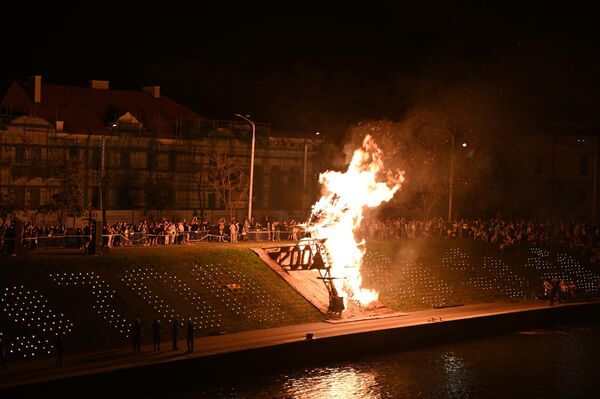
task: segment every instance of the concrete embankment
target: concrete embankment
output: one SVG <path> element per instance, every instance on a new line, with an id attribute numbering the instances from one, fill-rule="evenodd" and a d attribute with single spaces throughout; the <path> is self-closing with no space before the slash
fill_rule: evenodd
<path id="1" fill-rule="evenodd" d="M 281 338 L 279 343 L 248 344 L 246 348 L 240 341 L 235 351 L 223 349 L 176 360 L 141 364 L 132 363 L 125 368 L 105 368 L 69 376 L 66 372 L 56 378 L 36 382 L 34 377 L 26 385 L 6 386 L 1 397 L 34 397 L 41 394 L 55 394 L 61 397 L 101 397 L 112 396 L 169 393 L 173 387 L 190 384 L 200 386 L 216 381 L 223 382 L 244 375 L 275 373 L 285 369 L 327 364 L 332 362 L 392 351 L 408 350 L 424 346 L 504 334 L 519 331 L 547 328 L 562 325 L 596 323 L 600 320 L 600 302 L 581 302 L 551 307 L 540 305 L 529 308 L 493 311 L 494 307 L 489 307 L 486 312 L 470 312 L 466 309 L 438 309 L 423 313 L 412 321 L 403 322 L 405 316 L 398 316 L 398 322 L 388 319 L 351 322 L 335 325 L 324 323 L 312 323 L 314 335 L 313 340 L 304 340 L 296 328 L 294 335 Z M 268 335 L 269 330 L 257 331 L 255 335 Z M 214 337 L 216 342 L 223 337 Z M 232 337 L 230 341 L 234 342 L 237 337 Z"/>

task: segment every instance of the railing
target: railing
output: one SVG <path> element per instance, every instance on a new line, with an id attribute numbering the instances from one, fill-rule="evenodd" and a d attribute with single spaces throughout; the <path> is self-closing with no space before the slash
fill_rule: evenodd
<path id="1" fill-rule="evenodd" d="M 23 246 L 24 246 L 30 249 L 54 249 L 77 248 L 84 248 L 91 240 L 91 235 L 60 235 L 52 236 L 23 237 Z"/>
<path id="2" fill-rule="evenodd" d="M 146 246 L 184 244 L 202 242 L 229 242 L 258 241 L 298 241 L 301 237 L 300 231 L 294 230 L 277 230 L 273 231 L 261 230 L 251 230 L 246 233 L 240 233 L 233 237 L 227 233 L 220 234 L 210 231 L 187 231 L 182 233 L 168 234 L 152 234 L 140 232 L 135 232 L 126 234 L 102 234 L 103 245 L 108 247 L 133 246 Z M 92 235 L 53 235 L 49 236 L 22 237 L 23 245 L 29 249 L 82 249 L 87 247 L 92 239 Z M 6 237 L 4 241 L 15 240 Z"/>

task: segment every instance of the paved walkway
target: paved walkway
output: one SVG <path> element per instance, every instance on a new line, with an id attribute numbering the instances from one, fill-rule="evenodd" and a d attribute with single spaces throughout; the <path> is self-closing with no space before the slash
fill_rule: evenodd
<path id="1" fill-rule="evenodd" d="M 378 330 L 434 323 L 442 323 L 454 320 L 533 310 L 550 307 L 547 302 L 533 301 L 513 303 L 489 303 L 474 305 L 375 316 L 367 319 L 337 320 L 249 331 L 197 338 L 194 343 L 195 351 L 187 354 L 185 339 L 179 342 L 180 351 L 171 351 L 171 342 L 162 342 L 160 352 L 153 351 L 152 345 L 143 346 L 140 353 L 136 353 L 130 348 L 65 356 L 62 368 L 57 368 L 54 359 L 44 359 L 9 363 L 6 369 L 0 369 L 0 389 L 15 386 L 59 379 L 165 362 L 172 362 L 184 359 L 257 348 L 279 344 L 305 340 L 307 333 L 312 333 L 314 339 Z M 590 302 L 557 304 L 554 307 L 577 306 Z"/>

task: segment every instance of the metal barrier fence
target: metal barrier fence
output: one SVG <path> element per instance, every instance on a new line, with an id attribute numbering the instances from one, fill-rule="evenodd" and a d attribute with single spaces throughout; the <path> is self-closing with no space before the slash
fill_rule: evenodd
<path id="1" fill-rule="evenodd" d="M 252 230 L 245 234 L 239 233 L 235 239 L 225 232 L 221 235 L 212 231 L 189 231 L 181 233 L 171 234 L 152 234 L 140 232 L 127 233 L 127 235 L 121 234 L 106 234 L 102 235 L 103 245 L 110 247 L 123 246 L 147 246 L 181 244 L 203 242 L 228 242 L 235 241 L 239 242 L 248 241 L 283 241 L 292 240 L 296 241 L 300 239 L 301 235 L 299 231 L 282 231 Z M 23 237 L 23 245 L 31 250 L 36 249 L 82 249 L 87 247 L 91 241 L 91 235 L 53 235 L 50 236 Z"/>
<path id="2" fill-rule="evenodd" d="M 56 236 L 47 236 L 23 237 L 23 246 L 24 246 L 30 249 L 35 249 L 39 248 L 44 249 L 53 249 L 76 248 L 83 248 L 92 240 L 90 235 L 58 235 Z"/>

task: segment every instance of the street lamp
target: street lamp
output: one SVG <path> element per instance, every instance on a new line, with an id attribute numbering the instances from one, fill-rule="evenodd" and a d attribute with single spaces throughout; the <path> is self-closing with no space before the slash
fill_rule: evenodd
<path id="1" fill-rule="evenodd" d="M 101 212 L 102 220 L 102 228 L 107 224 L 105 199 L 106 191 L 105 157 L 105 138 L 103 134 L 102 138 L 101 147 L 100 174 L 99 207 Z"/>
<path id="2" fill-rule="evenodd" d="M 450 168 L 449 191 L 448 210 L 448 219 L 449 223 L 452 219 L 453 203 L 453 196 L 454 174 L 454 158 L 455 136 L 455 132 L 453 129 L 452 133 L 451 140 Z M 464 142 L 461 145 L 462 148 L 466 148 L 468 143 Z"/>
<path id="3" fill-rule="evenodd" d="M 455 134 L 453 130 L 452 132 L 451 143 L 450 166 L 449 192 L 448 209 L 448 222 L 451 222 L 452 218 L 452 210 L 453 190 L 454 168 L 454 152 Z"/>
<path id="4" fill-rule="evenodd" d="M 314 141 L 309 139 L 305 138 L 304 143 L 304 151 L 303 174 L 303 185 L 302 204 L 301 208 L 303 212 L 305 210 L 307 195 L 307 172 L 308 150 L 308 146 L 309 142 L 314 145 Z M 314 135 L 318 137 L 320 134 L 319 130 Z"/>
<path id="5" fill-rule="evenodd" d="M 249 116 L 244 116 L 240 114 L 235 114 L 235 116 L 239 117 L 245 120 L 251 124 L 252 128 L 252 137 L 251 154 L 250 177 L 249 195 L 248 212 L 248 221 L 250 224 L 252 220 L 251 216 L 252 212 L 253 183 L 254 160 L 255 150 L 255 124 L 250 118 L 249 120 Z"/>

